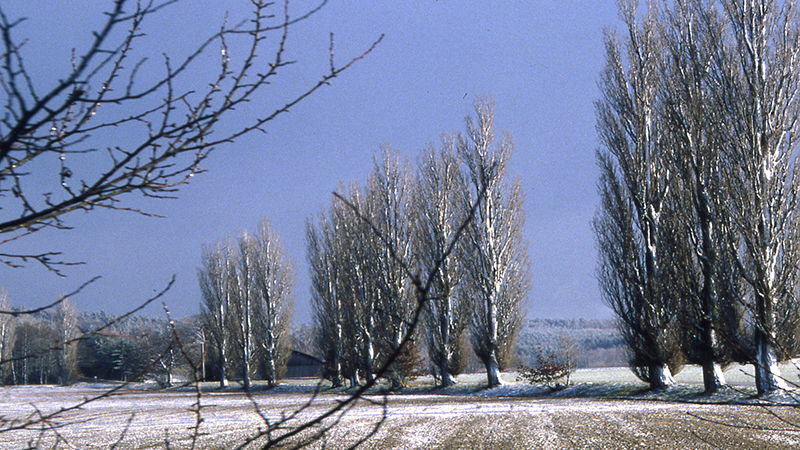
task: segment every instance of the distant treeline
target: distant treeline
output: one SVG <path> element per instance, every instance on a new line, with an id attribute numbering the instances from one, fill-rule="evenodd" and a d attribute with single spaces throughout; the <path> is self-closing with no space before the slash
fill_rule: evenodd
<path id="1" fill-rule="evenodd" d="M 531 366 L 535 365 L 540 354 L 546 355 L 550 354 L 559 356 L 567 352 L 572 352 L 577 367 L 600 367 L 623 366 L 627 364 L 624 344 L 617 330 L 616 323 L 613 319 L 529 319 L 523 323 L 517 341 L 517 356 L 520 364 Z"/>
<path id="2" fill-rule="evenodd" d="M 14 317 L 6 315 L 0 326 L 0 383 L 8 385 L 37 384 L 69 384 L 82 378 L 127 381 L 154 379 L 169 386 L 176 375 L 187 376 L 190 366 L 183 351 L 194 361 L 202 363 L 204 334 L 197 316 L 170 323 L 166 318 L 153 318 L 135 315 L 121 319 L 102 312 L 78 313 L 65 302 L 56 309 Z M 175 335 L 180 337 L 181 346 L 175 344 Z"/>

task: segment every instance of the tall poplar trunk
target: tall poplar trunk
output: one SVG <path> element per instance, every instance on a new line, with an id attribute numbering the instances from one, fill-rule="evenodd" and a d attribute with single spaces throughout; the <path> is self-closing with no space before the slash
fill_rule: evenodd
<path id="1" fill-rule="evenodd" d="M 755 365 L 755 374 L 757 390 L 759 394 L 769 393 L 778 390 L 784 390 L 788 389 L 788 385 L 781 375 L 774 346 L 770 341 L 769 337 L 765 336 L 765 333 L 758 331 L 756 334 L 757 353 Z"/>
<path id="2" fill-rule="evenodd" d="M 242 350 L 243 378 L 243 386 L 245 390 L 249 390 L 251 386 L 250 372 L 251 368 L 251 326 L 249 306 L 249 298 L 245 304 L 245 311 L 242 328 L 243 336 Z"/>
<path id="3" fill-rule="evenodd" d="M 201 376 L 199 381 L 206 381 L 206 361 L 207 343 L 205 334 L 203 333 L 201 344 Z M 196 379 L 196 370 L 197 369 L 193 370 L 195 379 Z"/>
<path id="4" fill-rule="evenodd" d="M 662 287 L 663 282 L 660 278 L 658 259 L 658 241 L 661 203 L 657 201 L 645 213 L 645 219 L 640 221 L 644 224 L 645 246 L 646 294 L 650 301 L 644 306 L 652 313 L 647 321 L 653 330 L 662 330 L 665 315 Z M 663 358 L 663 346 L 659 343 L 658 332 L 651 338 L 655 346 L 651 349 L 660 356 L 659 360 L 651 362 L 649 367 L 650 387 L 655 389 L 676 385 L 667 362 Z"/>
<path id="5" fill-rule="evenodd" d="M 759 394 L 767 393 L 778 390 L 784 390 L 788 388 L 787 384 L 780 374 L 776 349 L 777 336 L 775 328 L 776 316 L 773 282 L 778 276 L 778 260 L 782 255 L 776 254 L 771 245 L 776 238 L 769 212 L 774 212 L 779 210 L 774 204 L 779 200 L 771 198 L 767 198 L 756 204 L 765 204 L 761 211 L 758 224 L 758 231 L 759 243 L 761 252 L 753 252 L 762 256 L 762 260 L 757 262 L 760 268 L 756 273 L 755 298 L 756 326 L 755 335 L 756 355 L 755 366 L 756 384 Z M 774 158 L 767 148 L 761 147 L 763 158 L 759 175 L 759 182 L 765 193 L 774 176 L 772 169 L 774 162 Z"/>
<path id="6" fill-rule="evenodd" d="M 781 149 L 775 139 L 782 139 L 792 132 L 785 122 L 777 124 L 771 123 L 776 114 L 770 107 L 788 108 L 796 105 L 771 103 L 768 85 L 768 50 L 770 45 L 767 33 L 768 18 L 764 14 L 764 4 L 748 4 L 748 10 L 753 16 L 750 22 L 745 25 L 744 43 L 752 65 L 747 74 L 753 111 L 751 119 L 753 128 L 749 143 L 757 158 L 752 166 L 758 170 L 756 182 L 752 193 L 753 197 L 752 203 L 758 213 L 757 234 L 753 249 L 749 249 L 752 257 L 755 261 L 756 271 L 752 284 L 754 291 L 756 332 L 755 330 L 756 359 L 755 363 L 756 383 L 759 394 L 787 388 L 786 382 L 781 378 L 778 362 L 775 322 L 776 307 L 775 282 L 781 275 L 779 271 L 796 270 L 796 260 L 786 260 L 779 263 L 780 258 L 790 258 L 777 249 L 783 247 L 781 240 L 790 239 L 786 234 L 795 230 L 776 224 L 774 218 L 785 213 L 783 203 L 790 200 L 791 195 L 784 192 L 785 173 L 775 171 L 781 164 Z M 790 75 L 786 81 L 792 81 Z"/>
<path id="7" fill-rule="evenodd" d="M 498 365 L 497 354 L 498 329 L 497 307 L 494 295 L 491 295 L 487 309 L 488 316 L 487 320 L 489 339 L 489 351 L 484 362 L 487 372 L 487 377 L 488 387 L 492 387 L 499 386 L 502 382 Z"/>
<path id="8" fill-rule="evenodd" d="M 486 305 L 488 336 L 487 348 L 488 352 L 484 362 L 487 372 L 488 388 L 499 386 L 502 382 L 498 365 L 498 315 L 497 296 L 501 290 L 502 280 L 498 280 L 499 260 L 499 250 L 495 241 L 496 229 L 496 218 L 494 200 L 493 196 L 487 196 L 484 202 L 486 206 L 485 210 L 484 219 L 487 253 L 490 264 L 488 274 L 492 284 L 486 298 Z"/>
<path id="9" fill-rule="evenodd" d="M 448 291 L 445 295 L 444 304 L 445 310 L 441 314 L 441 319 L 440 323 L 441 331 L 442 355 L 439 362 L 439 367 L 441 375 L 441 387 L 448 387 L 455 384 L 455 380 L 450 372 L 449 362 L 453 353 L 453 344 L 451 341 L 451 324 L 453 319 L 452 304 L 452 298 Z"/>
<path id="10" fill-rule="evenodd" d="M 495 387 L 503 384 L 502 380 L 500 376 L 500 372 L 497 361 L 496 357 L 492 353 L 484 362 L 487 374 L 487 383 L 489 388 Z"/>
<path id="11" fill-rule="evenodd" d="M 391 383 L 393 391 L 399 390 L 405 388 L 404 375 L 400 372 L 404 369 L 398 367 L 399 359 L 394 362 L 395 367 L 391 372 Z M 396 327 L 392 344 L 392 353 L 399 352 L 401 348 L 403 339 L 403 329 L 401 324 L 396 324 Z"/>
<path id="12" fill-rule="evenodd" d="M 716 272 L 717 257 L 713 239 L 714 230 L 712 221 L 707 189 L 701 179 L 699 173 L 696 173 L 696 180 L 699 191 L 697 198 L 698 206 L 697 210 L 701 228 L 703 255 L 701 262 L 704 283 L 701 295 L 701 317 L 700 321 L 701 335 L 701 362 L 703 377 L 705 393 L 713 393 L 726 384 L 724 374 L 716 358 L 717 337 L 714 323 L 718 315 L 718 296 L 715 270 Z"/>
<path id="13" fill-rule="evenodd" d="M 7 363 L 3 362 L 5 355 L 7 322 L 3 321 L 0 325 L 0 386 L 5 386 L 6 370 Z"/>
<path id="14" fill-rule="evenodd" d="M 269 388 L 276 386 L 278 382 L 277 373 L 277 366 L 276 359 L 278 358 L 274 332 L 271 325 L 267 333 L 267 362 L 266 360 L 267 368 L 267 379 Z"/>
<path id="15" fill-rule="evenodd" d="M 333 344 L 334 348 L 332 366 L 333 373 L 331 382 L 333 388 L 343 387 L 344 381 L 342 374 L 342 357 L 343 351 L 342 346 L 343 338 L 342 315 L 342 302 L 336 290 L 335 277 L 335 272 L 328 275 L 328 292 L 334 296 L 335 312 L 336 316 L 335 321 L 335 341 Z M 328 270 L 333 270 L 329 266 Z"/>
<path id="16" fill-rule="evenodd" d="M 228 332 L 226 320 L 227 316 L 226 308 L 229 304 L 228 294 L 226 292 L 224 302 L 220 302 L 219 311 L 219 324 L 220 328 L 219 332 L 220 350 L 220 364 L 219 369 L 220 383 L 220 387 L 224 388 L 228 387 L 229 383 L 227 376 L 228 360 L 227 350 L 228 344 Z"/>
<path id="17" fill-rule="evenodd" d="M 652 389 L 662 388 L 675 385 L 676 383 L 667 364 L 652 364 L 648 369 L 649 371 L 650 385 Z"/>
<path id="18" fill-rule="evenodd" d="M 449 362 L 447 355 L 441 359 L 439 366 L 441 373 L 441 387 L 447 387 L 455 385 L 456 381 L 450 372 Z"/>
<path id="19" fill-rule="evenodd" d="M 227 344 L 227 340 L 223 338 L 222 343 L 220 350 L 220 362 L 219 367 L 220 387 L 224 388 L 228 387 L 229 383 L 227 377 L 227 356 L 225 348 Z"/>
<path id="20" fill-rule="evenodd" d="M 786 381 L 782 378 L 778 364 L 778 359 L 775 346 L 776 336 L 774 329 L 775 320 L 772 300 L 756 293 L 756 306 L 757 320 L 755 336 L 756 352 L 756 358 L 754 364 L 757 390 L 759 394 L 763 394 L 775 391 L 789 389 Z"/>
<path id="21" fill-rule="evenodd" d="M 368 323 L 364 331 L 364 344 L 365 348 L 364 369 L 366 382 L 370 383 L 374 382 L 374 344 L 373 340 L 374 322 L 374 314 L 369 314 Z"/>

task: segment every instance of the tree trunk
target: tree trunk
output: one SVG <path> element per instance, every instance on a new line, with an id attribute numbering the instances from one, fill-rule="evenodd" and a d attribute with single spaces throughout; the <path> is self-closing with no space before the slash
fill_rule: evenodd
<path id="1" fill-rule="evenodd" d="M 338 343 L 336 343 L 336 349 L 334 352 L 332 364 L 332 370 L 333 372 L 331 378 L 332 387 L 335 388 L 341 387 L 345 384 L 343 379 L 339 354 L 340 352 Z"/>
<path id="2" fill-rule="evenodd" d="M 781 376 L 778 364 L 778 357 L 775 346 L 776 339 L 775 327 L 776 317 L 774 301 L 769 296 L 755 295 L 757 321 L 755 335 L 756 352 L 755 368 L 756 384 L 759 395 L 779 390 L 789 389 L 787 383 Z M 769 274 L 769 279 L 774 278 L 774 269 Z M 762 292 L 770 292 L 769 288 L 762 288 Z"/>
<path id="3" fill-rule="evenodd" d="M 456 383 L 455 379 L 450 372 L 448 358 L 445 354 L 440 361 L 439 368 L 441 372 L 441 387 L 447 387 L 455 385 Z"/>
<path id="4" fill-rule="evenodd" d="M 403 353 L 402 344 L 403 338 L 401 328 L 402 330 L 402 324 L 395 324 L 396 328 L 392 345 L 392 352 L 400 352 L 400 358 L 393 363 L 394 368 L 390 372 L 391 390 L 396 391 L 405 388 L 405 375 L 403 372 L 404 368 L 400 367 L 401 360 Z"/>
<path id="5" fill-rule="evenodd" d="M 700 164 L 695 164 L 695 181 L 697 188 L 696 198 L 697 204 L 696 208 L 701 227 L 703 259 L 701 257 L 701 267 L 703 274 L 703 289 L 701 293 L 702 300 L 701 321 L 702 344 L 701 342 L 702 366 L 705 393 L 713 393 L 726 384 L 725 378 L 716 356 L 717 338 L 714 323 L 717 319 L 719 297 L 717 291 L 717 282 L 715 273 L 717 264 L 717 254 L 713 238 L 715 233 L 711 207 L 709 201 L 710 195 L 700 171 Z"/>
<path id="6" fill-rule="evenodd" d="M 201 381 L 206 381 L 206 349 L 207 343 L 205 333 L 203 333 L 203 337 L 201 343 Z"/>
<path id="7" fill-rule="evenodd" d="M 714 361 L 705 361 L 702 365 L 703 378 L 704 382 L 704 388 L 706 393 L 712 393 L 718 391 L 719 389 L 727 384 L 720 364 Z"/>
<path id="8" fill-rule="evenodd" d="M 660 365 L 653 365 L 649 367 L 650 385 L 651 389 L 657 389 L 675 385 L 676 383 L 669 368 L 665 363 Z"/>
<path id="9" fill-rule="evenodd" d="M 2 362 L 5 354 L 5 350 L 6 332 L 7 325 L 4 321 L 0 327 L 0 386 L 5 386 L 5 368 L 7 363 Z"/>
<path id="10" fill-rule="evenodd" d="M 705 393 L 714 393 L 727 384 L 722 369 L 715 356 L 715 350 L 717 342 L 716 333 L 711 324 L 707 319 L 702 320 L 703 328 L 702 332 L 703 336 L 703 347 L 701 350 L 703 355 L 702 368 L 704 387 Z"/>
<path id="11" fill-rule="evenodd" d="M 169 362 L 167 363 L 162 362 L 162 366 L 164 369 L 165 373 L 163 381 L 164 384 L 163 387 L 169 388 L 173 387 L 173 370 L 174 366 L 173 362 L 173 358 L 170 350 Z"/>
<path id="12" fill-rule="evenodd" d="M 227 323 L 228 315 L 227 308 L 230 301 L 227 291 L 224 295 L 224 301 L 219 301 L 218 318 L 217 320 L 219 328 L 218 333 L 220 334 L 219 338 L 220 348 L 220 387 L 224 388 L 228 387 L 229 383 L 227 377 L 228 359 L 227 351 L 226 351 L 228 344 L 228 334 Z"/>
<path id="13" fill-rule="evenodd" d="M 227 378 L 226 369 L 227 365 L 226 354 L 223 348 L 220 352 L 221 353 L 220 358 L 220 368 L 219 366 L 220 373 L 220 388 L 224 388 L 228 387 L 229 383 Z"/>
<path id="14" fill-rule="evenodd" d="M 374 352 L 373 335 L 372 333 L 374 329 L 374 315 L 370 314 L 367 327 L 364 334 L 364 344 L 366 353 L 364 363 L 364 369 L 366 381 L 371 384 L 374 380 Z"/>
<path id="15" fill-rule="evenodd" d="M 269 355 L 267 361 L 267 370 L 268 374 L 267 377 L 268 387 L 272 388 L 278 385 L 277 373 L 276 356 L 274 351 L 270 350 Z"/>
<path id="16" fill-rule="evenodd" d="M 248 391 L 251 386 L 251 381 L 250 376 L 252 355 L 251 354 L 251 342 L 252 338 L 251 329 L 251 311 L 249 293 L 245 294 L 243 325 L 242 326 L 242 337 L 243 341 L 242 345 L 243 385 L 244 390 Z"/>
<path id="17" fill-rule="evenodd" d="M 333 366 L 334 373 L 332 378 L 332 387 L 336 388 L 343 386 L 345 382 L 342 375 L 342 356 L 343 352 L 342 347 L 343 338 L 342 317 L 342 301 L 336 293 L 336 287 L 331 276 L 329 277 L 328 286 L 328 292 L 332 292 L 335 297 L 335 306 L 336 320 L 335 325 L 336 333 L 334 345 L 335 346 Z"/>
<path id="18" fill-rule="evenodd" d="M 779 390 L 784 390 L 788 389 L 787 383 L 781 376 L 777 357 L 774 346 L 762 330 L 757 330 L 756 335 L 757 355 L 755 363 L 755 373 L 757 390 L 759 394 L 763 394 L 773 392 Z"/>
<path id="19" fill-rule="evenodd" d="M 441 387 L 448 387 L 457 384 L 449 369 L 449 361 L 453 352 L 451 340 L 451 323 L 453 322 L 452 299 L 451 294 L 448 289 L 444 294 L 444 311 L 440 313 L 441 317 L 440 323 L 442 338 L 441 337 L 442 351 L 442 356 L 439 362 L 441 375 Z"/>
<path id="20" fill-rule="evenodd" d="M 250 363 L 248 359 L 250 355 L 249 356 L 249 351 L 245 351 L 245 358 L 243 362 L 243 368 L 242 366 L 243 374 L 243 387 L 245 391 L 249 390 L 251 386 L 250 371 Z"/>
<path id="21" fill-rule="evenodd" d="M 491 355 L 484 363 L 486 368 L 487 373 L 487 377 L 488 387 L 491 388 L 502 385 L 503 382 L 500 376 L 500 373 L 497 361 L 495 356 Z"/>
<path id="22" fill-rule="evenodd" d="M 498 365 L 497 356 L 498 322 L 497 307 L 495 295 L 499 292 L 499 283 L 496 282 L 494 292 L 489 297 L 489 302 L 487 310 L 488 315 L 487 320 L 489 340 L 488 347 L 489 353 L 484 362 L 487 372 L 488 387 L 492 387 L 499 386 L 502 382 Z"/>
<path id="23" fill-rule="evenodd" d="M 266 359 L 267 369 L 267 381 L 270 388 L 274 387 L 278 384 L 277 363 L 278 355 L 277 344 L 274 329 L 275 328 L 274 324 L 270 323 L 269 328 L 267 331 Z M 268 320 L 272 323 L 272 318 L 273 314 L 268 304 Z"/>

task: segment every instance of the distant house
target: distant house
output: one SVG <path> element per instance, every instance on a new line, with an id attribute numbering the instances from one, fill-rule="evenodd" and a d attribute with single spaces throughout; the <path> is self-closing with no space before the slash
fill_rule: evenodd
<path id="1" fill-rule="evenodd" d="M 284 378 L 318 378 L 322 377 L 325 365 L 325 361 L 310 355 L 294 350 L 293 350 L 288 360 L 285 373 Z"/>

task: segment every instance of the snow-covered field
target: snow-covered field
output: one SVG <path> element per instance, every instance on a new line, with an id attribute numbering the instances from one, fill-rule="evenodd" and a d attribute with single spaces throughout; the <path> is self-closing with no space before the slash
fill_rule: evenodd
<path id="1" fill-rule="evenodd" d="M 368 449 L 489 448 L 697 448 L 798 448 L 800 440 L 800 412 L 796 406 L 762 406 L 751 400 L 746 373 L 737 382 L 745 386 L 711 399 L 697 395 L 696 378 L 689 372 L 682 374 L 685 385 L 671 392 L 655 394 L 641 391 L 643 385 L 622 369 L 579 371 L 573 377 L 574 386 L 555 393 L 536 387 L 515 383 L 513 374 L 506 374 L 507 385 L 490 390 L 480 389 L 480 376 L 461 376 L 459 386 L 444 390 L 430 388 L 424 378 L 402 394 L 370 395 L 349 411 L 332 430 L 310 447 L 317 448 L 345 448 L 370 433 L 379 422 L 382 426 L 361 446 Z M 272 391 L 260 390 L 249 396 L 237 390 L 218 391 L 211 384 L 204 386 L 197 417 L 198 396 L 193 390 L 157 391 L 142 385 L 121 389 L 95 401 L 82 403 L 105 392 L 114 385 L 80 384 L 69 387 L 0 387 L 0 449 L 44 448 L 117 449 L 173 448 L 231 449 L 270 423 L 301 408 L 310 398 L 309 383 L 293 382 Z M 324 393 L 290 425 L 315 416 L 345 398 L 345 392 Z M 74 405 L 82 405 L 44 421 L 40 418 Z M 30 421 L 36 424 L 19 430 L 8 430 Z"/>

